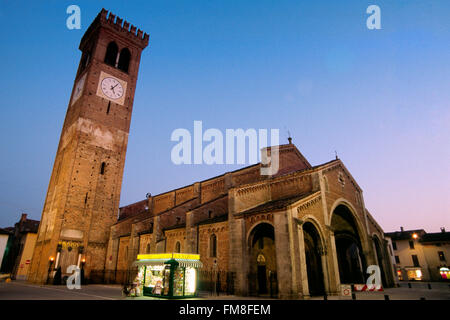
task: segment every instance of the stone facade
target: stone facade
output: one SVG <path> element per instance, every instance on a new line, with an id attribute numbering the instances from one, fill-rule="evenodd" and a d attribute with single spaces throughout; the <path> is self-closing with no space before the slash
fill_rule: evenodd
<path id="1" fill-rule="evenodd" d="M 341 161 L 337 159 L 318 166 L 311 166 L 292 143 L 280 146 L 280 172 L 270 177 L 260 175 L 261 164 L 254 165 L 159 195 L 149 196 L 147 200 L 121 208 L 118 221 L 112 228 L 108 256 L 117 257 L 117 245 L 112 245 L 128 234 L 134 235 L 133 229 L 144 233 L 135 237 L 140 240 L 139 253 L 157 253 L 168 252 L 199 253 L 203 264 L 203 270 L 215 270 L 235 273 L 234 287 L 238 295 L 266 294 L 271 274 L 276 274 L 277 291 L 280 298 L 304 298 L 316 294 L 322 289 L 326 294 L 338 294 L 340 283 L 360 283 L 366 279 L 365 268 L 372 264 L 383 265 L 383 284 L 391 287 L 394 283 L 383 231 L 365 208 L 362 190 Z M 362 263 L 348 266 L 349 270 L 345 270 L 345 257 L 349 250 L 356 250 Z M 350 268 L 359 267 L 361 280 L 349 278 Z M 320 263 L 319 285 L 309 273 L 317 268 Z M 377 256 L 374 241 L 378 241 L 382 254 Z M 128 257 L 128 270 L 133 269 L 134 254 L 133 258 Z M 115 263 L 109 263 L 109 267 L 114 270 Z M 316 265 L 312 265 L 311 259 L 315 260 Z M 212 249 L 214 241 L 217 247 Z"/>

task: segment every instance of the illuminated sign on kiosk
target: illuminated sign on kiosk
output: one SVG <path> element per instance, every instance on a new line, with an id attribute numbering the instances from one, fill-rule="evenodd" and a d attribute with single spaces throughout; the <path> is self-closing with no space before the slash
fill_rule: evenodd
<path id="1" fill-rule="evenodd" d="M 168 298 L 184 298 L 196 296 L 197 282 L 197 269 L 203 267 L 200 259 L 200 255 L 196 254 L 172 253 L 163 253 L 159 254 L 142 254 L 138 255 L 135 265 L 139 266 L 138 279 L 141 284 L 141 292 L 147 296 L 154 296 Z"/>

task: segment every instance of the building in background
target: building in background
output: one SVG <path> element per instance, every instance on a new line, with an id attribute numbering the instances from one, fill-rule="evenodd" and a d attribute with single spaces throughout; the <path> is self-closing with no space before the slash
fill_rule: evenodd
<path id="1" fill-rule="evenodd" d="M 27 277 L 28 270 L 31 260 L 36 240 L 36 237 L 39 225 L 39 221 L 30 219 L 27 219 L 27 214 L 23 213 L 20 220 L 15 225 L 12 231 L 10 248 L 3 258 L 4 260 L 1 271 L 4 273 L 11 273 L 13 278 L 25 280 Z"/>
<path id="2" fill-rule="evenodd" d="M 445 228 L 441 228 L 441 232 L 435 233 L 426 233 L 424 229 L 410 230 L 405 231 L 402 226 L 400 231 L 386 233 L 385 236 L 391 239 L 394 252 L 395 262 L 395 267 L 399 280 L 409 281 L 413 280 L 422 281 L 448 281 L 450 278 L 450 273 L 448 261 L 450 254 L 450 232 L 446 232 Z"/>
<path id="3" fill-rule="evenodd" d="M 0 229 L 0 266 L 1 268 L 4 257 L 5 256 L 7 255 L 10 247 L 11 242 L 10 240 L 12 237 L 12 231 L 7 229 Z"/>

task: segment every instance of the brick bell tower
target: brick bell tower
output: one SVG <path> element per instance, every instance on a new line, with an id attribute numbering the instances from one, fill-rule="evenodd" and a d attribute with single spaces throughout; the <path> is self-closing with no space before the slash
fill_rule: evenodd
<path id="1" fill-rule="evenodd" d="M 52 279 L 59 266 L 64 276 L 69 265 L 77 265 L 84 268 L 85 277 L 89 277 L 91 271 L 104 269 L 110 229 L 117 219 L 123 174 L 133 103 L 141 53 L 148 44 L 149 36 L 126 21 L 102 9 L 82 38 L 79 47 L 82 53 L 66 115 L 49 184 L 28 279 L 33 282 L 42 283 Z"/>

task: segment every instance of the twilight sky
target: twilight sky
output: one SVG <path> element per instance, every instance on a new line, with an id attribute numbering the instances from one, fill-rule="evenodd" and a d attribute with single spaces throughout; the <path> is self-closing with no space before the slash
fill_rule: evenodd
<path id="1" fill-rule="evenodd" d="M 202 120 L 204 129 L 217 128 L 224 133 L 227 128 L 280 129 L 281 142 L 286 143 L 288 129 L 300 151 L 314 166 L 333 159 L 335 150 L 363 190 L 367 208 L 387 232 L 407 228 L 423 228 L 429 232 L 437 232 L 441 226 L 450 226 L 450 0 L 344 1 L 225 1 L 207 0 L 185 1 L 24 1 L 0 0 L 1 70 L 0 84 L 2 124 L 0 128 L 0 227 L 12 226 L 24 211 L 33 219 L 40 219 L 59 138 L 80 56 L 79 41 L 94 17 L 104 7 L 150 34 L 150 46 L 143 52 L 135 100 L 121 198 L 121 206 L 144 199 L 147 192 L 156 194 L 242 167 L 238 165 L 174 165 L 169 157 L 176 142 L 170 141 L 171 132 L 179 127 L 193 132 L 193 120 Z M 66 8 L 72 4 L 81 6 L 82 30 L 68 30 Z M 366 8 L 373 3 L 381 8 L 381 30 L 368 30 Z"/>

